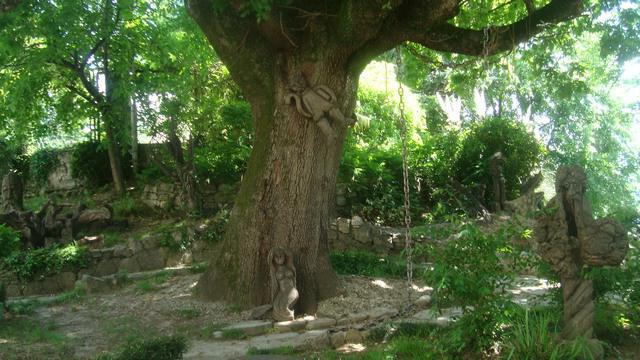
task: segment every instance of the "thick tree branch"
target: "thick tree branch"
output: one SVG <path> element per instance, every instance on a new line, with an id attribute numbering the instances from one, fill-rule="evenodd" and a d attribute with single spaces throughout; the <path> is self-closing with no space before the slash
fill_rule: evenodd
<path id="1" fill-rule="evenodd" d="M 557 23 L 578 16 L 582 8 L 582 0 L 553 0 L 545 6 L 531 12 L 525 17 L 514 23 L 480 30 L 459 28 L 446 22 L 458 14 L 459 0 L 434 2 L 440 6 L 436 9 L 431 1 L 408 1 L 402 4 L 394 15 L 388 18 L 376 37 L 365 44 L 353 55 L 350 61 L 350 70 L 359 71 L 374 57 L 394 47 L 407 41 L 415 42 L 434 50 L 476 56 L 494 54 L 512 49 L 518 44 L 529 39 L 543 30 L 547 24 Z"/>
<path id="2" fill-rule="evenodd" d="M 274 86 L 273 73 L 276 53 L 270 41 L 263 36 L 256 24 L 256 19 L 249 16 L 243 18 L 239 12 L 232 8 L 216 11 L 210 0 L 184 0 L 189 13 L 199 25 L 221 59 L 229 69 L 232 77 L 250 101 L 262 102 L 269 97 L 264 95 L 273 92 Z"/>
<path id="3" fill-rule="evenodd" d="M 532 12 L 526 17 L 514 23 L 508 25 L 493 27 L 483 30 L 476 30 L 459 28 L 449 24 L 445 24 L 422 32 L 411 34 L 407 40 L 416 42 L 434 50 L 475 56 L 484 55 L 490 55 L 513 49 L 516 45 L 525 41 L 544 30 L 547 25 L 564 21 L 579 15 L 582 9 L 582 0 L 554 0 L 545 6 Z"/>
<path id="4" fill-rule="evenodd" d="M 369 40 L 357 49 L 351 57 L 349 66 L 352 71 L 358 72 L 362 70 L 371 59 L 380 54 L 391 49 L 397 45 L 407 41 L 410 34 L 415 31 L 422 31 L 429 28 L 443 24 L 458 14 L 461 0 L 420 1 L 422 0 L 405 0 L 400 2 L 393 12 L 385 18 L 384 22 L 373 35 L 369 37 Z"/>

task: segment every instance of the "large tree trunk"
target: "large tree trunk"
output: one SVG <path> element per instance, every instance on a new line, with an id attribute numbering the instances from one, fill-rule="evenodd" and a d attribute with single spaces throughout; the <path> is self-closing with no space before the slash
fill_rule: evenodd
<path id="1" fill-rule="evenodd" d="M 297 312 L 315 313 L 319 300 L 335 295 L 338 283 L 337 278 L 330 265 L 327 235 L 329 216 L 346 129 L 333 124 L 339 139 L 331 143 L 313 121 L 300 115 L 294 105 L 285 105 L 284 99 L 290 79 L 301 71 L 310 85 L 326 85 L 336 92 L 340 109 L 345 114 L 352 114 L 356 100 L 357 79 L 350 79 L 342 69 L 334 67 L 332 61 L 298 64 L 292 59 L 279 59 L 280 68 L 274 70 L 276 89 L 252 104 L 256 135 L 256 139 L 245 176 L 239 191 L 220 253 L 200 279 L 197 288 L 198 293 L 209 299 L 230 301 L 239 305 L 248 306 L 270 303 L 267 255 L 274 246 L 289 248 L 293 252 L 297 275 L 297 285 L 300 295 L 296 308 Z"/>

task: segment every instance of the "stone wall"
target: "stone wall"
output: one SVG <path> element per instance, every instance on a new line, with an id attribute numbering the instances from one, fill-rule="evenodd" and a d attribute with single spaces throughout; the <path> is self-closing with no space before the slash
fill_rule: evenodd
<path id="1" fill-rule="evenodd" d="M 81 186 L 80 182 L 72 177 L 72 170 L 71 166 L 72 160 L 72 152 L 69 150 L 64 150 L 57 153 L 58 159 L 58 164 L 51 172 L 48 177 L 48 191 L 60 192 L 76 190 Z"/>
<path id="2" fill-rule="evenodd" d="M 189 265 L 195 262 L 206 261 L 211 254 L 212 249 L 208 243 L 196 239 L 195 231 L 175 231 L 169 234 L 165 233 L 154 234 L 140 239 L 130 239 L 127 244 L 122 244 L 107 248 L 89 250 L 89 263 L 86 268 L 78 269 L 66 268 L 54 275 L 40 278 L 26 284 L 20 284 L 14 274 L 10 272 L 0 272 L 0 278 L 7 286 L 7 295 L 11 297 L 20 296 L 45 295 L 68 291 L 74 288 L 75 282 L 86 274 L 96 277 L 102 277 L 120 273 L 132 273 L 153 270 L 182 265 Z M 190 247 L 183 251 L 173 252 L 162 246 L 161 241 L 167 236 L 171 236 L 177 244 L 183 242 L 182 236 L 188 236 L 192 242 Z"/>
<path id="3" fill-rule="evenodd" d="M 152 208 L 165 209 L 181 208 L 185 202 L 179 184 L 159 183 L 145 185 L 141 198 L 141 201 Z M 237 186 L 223 184 L 217 187 L 213 186 L 205 186 L 201 189 L 202 193 L 203 208 L 206 210 L 219 209 L 232 203 L 235 197 Z"/>
<path id="4" fill-rule="evenodd" d="M 403 228 L 396 228 L 379 226 L 366 222 L 359 216 L 355 216 L 351 218 L 338 218 L 330 224 L 328 236 L 330 249 L 339 251 L 344 250 L 359 250 L 372 251 L 381 255 L 396 254 L 400 253 L 405 247 L 405 232 Z M 423 242 L 421 238 L 411 239 L 417 243 Z"/>

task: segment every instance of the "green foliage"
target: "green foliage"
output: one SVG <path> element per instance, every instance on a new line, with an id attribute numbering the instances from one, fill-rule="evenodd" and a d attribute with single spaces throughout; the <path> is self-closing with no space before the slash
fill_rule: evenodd
<path id="1" fill-rule="evenodd" d="M 145 209 L 145 205 L 141 202 L 129 196 L 125 196 L 115 200 L 112 205 L 114 214 L 114 218 L 117 220 L 123 220 L 128 218 L 132 216 L 135 216 L 143 214 Z"/>
<path id="2" fill-rule="evenodd" d="M 362 89 L 359 93 L 359 122 L 354 131 L 349 133 L 346 141 L 344 155 L 341 162 L 338 182 L 346 184 L 349 195 L 348 204 L 349 212 L 341 215 L 357 214 L 369 221 L 392 226 L 398 226 L 404 223 L 402 163 L 400 147 L 399 129 L 397 122 L 399 117 L 393 104 L 387 101 L 387 94 L 366 89 Z M 422 209 L 419 202 L 413 197 L 412 215 L 418 217 Z M 415 189 L 412 184 L 412 197 L 415 193 Z"/>
<path id="3" fill-rule="evenodd" d="M 478 185 L 484 185 L 485 190 L 484 204 L 491 204 L 493 197 L 492 180 L 490 168 L 490 158 L 497 152 L 502 152 L 506 159 L 503 168 L 503 173 L 505 180 L 506 195 L 508 199 L 513 199 L 519 196 L 519 184 L 525 181 L 539 164 L 542 152 L 542 147 L 533 134 L 526 129 L 524 124 L 502 117 L 492 117 L 472 125 L 462 140 L 461 148 L 455 163 L 456 178 L 463 184 L 471 188 Z"/>
<path id="4" fill-rule="evenodd" d="M 24 282 L 30 281 L 39 276 L 45 276 L 57 273 L 66 267 L 71 267 L 76 269 L 86 267 L 89 261 L 89 253 L 87 249 L 73 244 L 63 246 L 53 245 L 45 248 L 14 251 L 2 260 L 2 267 L 6 270 L 14 272 L 19 279 Z"/>
<path id="5" fill-rule="evenodd" d="M 74 178 L 80 179 L 86 181 L 88 185 L 95 187 L 99 187 L 110 183 L 111 179 L 111 170 L 106 145 L 95 141 L 87 141 L 74 146 L 72 154 L 71 171 Z"/>
<path id="6" fill-rule="evenodd" d="M 9 171 L 14 171 L 23 176 L 27 176 L 29 172 L 29 158 L 25 153 L 23 144 L 15 143 L 0 129 L 0 177 L 4 176 Z"/>
<path id="7" fill-rule="evenodd" d="M 503 345 L 502 356 L 507 359 L 546 359 L 557 358 L 558 349 L 557 344 L 554 338 L 554 333 L 558 330 L 557 325 L 557 321 L 551 317 L 549 313 L 543 312 L 532 312 L 527 309 L 523 311 L 524 315 L 514 319 L 507 331 Z"/>
<path id="8" fill-rule="evenodd" d="M 171 180 L 166 175 L 156 164 L 151 164 L 144 168 L 138 173 L 136 178 L 143 186 L 146 184 L 152 184 L 156 182 L 166 182 Z"/>
<path id="9" fill-rule="evenodd" d="M 179 336 L 164 336 L 155 338 L 130 341 L 115 355 L 103 355 L 98 357 L 99 360 L 146 360 L 150 359 L 157 360 L 178 360 L 183 358 L 183 354 L 187 351 L 188 345 L 186 338 Z"/>
<path id="10" fill-rule="evenodd" d="M 35 180 L 36 184 L 41 187 L 47 185 L 49 176 L 52 172 L 59 164 L 59 160 L 58 156 L 59 152 L 53 149 L 44 148 L 37 151 L 31 155 L 29 163 L 30 165 L 30 169 L 29 173 L 32 179 Z"/>
<path id="11" fill-rule="evenodd" d="M 225 208 L 218 211 L 208 224 L 206 230 L 202 236 L 204 240 L 210 243 L 216 243 L 222 240 L 223 237 L 226 230 L 226 227 L 230 218 L 231 211 Z"/>
<path id="12" fill-rule="evenodd" d="M 19 250 L 21 247 L 21 243 L 20 236 L 19 232 L 7 226 L 0 224 L 0 261 L 5 258 L 12 253 Z"/>
<path id="13" fill-rule="evenodd" d="M 217 184 L 234 184 L 239 181 L 246 168 L 246 163 L 250 154 L 253 138 L 251 133 L 252 125 L 252 114 L 248 103 L 244 101 L 232 100 L 226 103 L 221 104 L 209 128 L 198 128 L 206 145 L 196 147 L 195 152 L 194 164 L 198 178 L 202 181 Z"/>
<path id="14" fill-rule="evenodd" d="M 427 283 L 434 284 L 434 293 L 437 306 L 472 306 L 480 308 L 497 300 L 501 295 L 494 292 L 501 284 L 510 279 L 513 274 L 505 270 L 502 264 L 501 257 L 511 256 L 513 252 L 507 241 L 515 233 L 513 228 L 504 228 L 492 233 L 486 232 L 472 223 L 462 225 L 457 233 L 442 246 L 431 245 L 425 250 L 431 259 L 437 259 L 433 267 L 425 273 Z"/>
<path id="15" fill-rule="evenodd" d="M 188 233 L 187 228 L 185 223 L 179 223 L 174 225 L 170 225 L 162 228 L 159 232 L 164 234 L 162 238 L 160 238 L 159 243 L 160 246 L 167 249 L 171 252 L 176 253 L 187 250 L 191 245 L 191 239 Z M 179 233 L 179 239 L 174 238 L 174 233 Z"/>
<path id="16" fill-rule="evenodd" d="M 35 212 L 39 211 L 48 201 L 50 199 L 46 196 L 36 196 L 32 197 L 28 197 L 24 199 L 24 206 L 26 210 Z"/>
<path id="17" fill-rule="evenodd" d="M 372 253 L 361 251 L 354 251 L 350 250 L 341 252 L 335 251 L 331 252 L 330 256 L 332 267 L 338 274 L 349 275 L 375 276 L 378 277 L 401 277 L 406 275 L 406 263 L 401 257 L 387 256 L 379 256 Z"/>

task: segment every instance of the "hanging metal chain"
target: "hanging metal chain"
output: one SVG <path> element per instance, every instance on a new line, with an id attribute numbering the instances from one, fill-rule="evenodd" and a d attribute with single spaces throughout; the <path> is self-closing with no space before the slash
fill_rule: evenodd
<path id="1" fill-rule="evenodd" d="M 409 191 L 408 156 L 407 146 L 408 136 L 408 122 L 405 115 L 404 90 L 401 82 L 403 67 L 400 47 L 395 47 L 396 73 L 398 85 L 399 106 L 400 116 L 400 123 L 402 147 L 402 158 L 404 201 L 405 242 L 405 254 L 407 265 L 406 269 L 408 290 L 407 292 L 409 302 L 411 299 L 411 293 L 413 273 L 412 248 L 411 234 L 410 231 L 411 221 Z"/>

